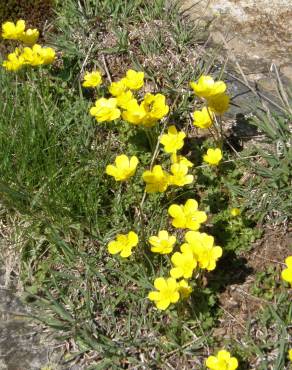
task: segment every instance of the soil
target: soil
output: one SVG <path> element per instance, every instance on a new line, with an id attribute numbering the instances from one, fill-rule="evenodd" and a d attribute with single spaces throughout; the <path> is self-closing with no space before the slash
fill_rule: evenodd
<path id="1" fill-rule="evenodd" d="M 241 277 L 241 281 L 228 285 L 227 289 L 220 294 L 220 305 L 224 312 L 220 320 L 220 324 L 215 331 L 215 336 L 224 336 L 224 338 L 232 338 L 240 341 L 246 331 L 246 323 L 257 318 L 258 311 L 264 308 L 267 304 L 267 300 L 252 293 L 252 288 L 255 283 L 257 273 L 263 272 L 267 273 L 268 269 L 272 266 L 276 274 L 280 274 L 281 270 L 285 267 L 284 261 L 287 256 L 291 255 L 292 251 L 292 228 L 288 229 L 284 227 L 274 229 L 266 229 L 264 236 L 254 244 L 252 250 L 240 256 L 244 262 L 240 271 L 231 271 L 231 274 L 236 273 Z M 278 285 L 276 289 L 282 289 Z"/>

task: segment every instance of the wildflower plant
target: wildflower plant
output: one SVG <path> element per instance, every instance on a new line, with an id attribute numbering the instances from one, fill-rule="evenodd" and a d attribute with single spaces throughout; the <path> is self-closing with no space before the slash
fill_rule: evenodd
<path id="1" fill-rule="evenodd" d="M 124 263 L 138 275 L 131 279 L 140 287 L 142 303 L 148 305 L 152 302 L 151 310 L 169 310 L 164 314 L 171 315 L 175 309 L 178 319 L 182 321 L 182 314 L 191 304 L 191 295 L 202 291 L 209 273 L 217 268 L 220 259 L 224 253 L 224 245 L 218 246 L 213 236 L 208 234 L 212 228 L 212 213 L 201 200 L 203 191 L 198 191 L 197 183 L 199 167 L 206 167 L 220 177 L 220 168 L 213 169 L 223 161 L 222 115 L 229 109 L 230 99 L 226 93 L 227 85 L 222 81 L 216 81 L 210 76 L 201 76 L 197 81 L 190 84 L 196 97 L 196 107 L 200 104 L 200 109 L 187 113 L 192 116 L 194 127 L 211 131 L 214 141 L 203 157 L 193 159 L 193 148 L 187 145 L 188 127 L 172 119 L 176 104 L 170 105 L 170 97 L 157 89 L 150 92 L 146 80 L 148 75 L 141 70 L 128 69 L 117 80 L 106 79 L 102 71 L 93 68 L 82 74 L 80 84 L 85 89 L 94 89 L 95 101 L 89 103 L 84 99 L 83 106 L 92 134 L 88 141 L 74 153 L 74 159 L 83 151 L 94 151 L 94 139 L 90 143 L 91 138 L 100 135 L 99 141 L 108 140 L 107 145 L 103 147 L 106 155 L 101 152 L 97 154 L 103 157 L 102 165 L 91 159 L 86 162 L 84 176 L 100 176 L 94 185 L 103 189 L 104 196 L 97 200 L 93 207 L 92 219 L 99 217 L 99 213 L 104 212 L 102 228 L 95 231 L 99 250 L 103 253 L 103 258 L 111 261 L 110 272 L 115 274 L 115 264 Z M 54 49 L 37 44 L 39 33 L 37 29 L 26 29 L 25 21 L 21 20 L 15 23 L 7 22 L 2 26 L 2 37 L 6 40 L 16 40 L 22 44 L 11 53 L 3 63 L 4 70 L 17 71 L 27 66 L 33 67 L 52 64 L 57 57 Z M 206 364 L 211 370 L 218 363 L 222 369 L 235 369 L 235 360 L 225 351 L 220 351 L 216 357 L 207 360 Z M 151 153 L 144 153 L 122 137 L 124 132 L 140 135 L 148 140 Z M 125 284 L 121 289 L 126 297 L 129 281 L 125 278 Z M 151 215 L 160 212 L 161 221 Z M 105 139 L 110 130 L 114 130 L 114 135 L 109 134 L 110 139 Z M 90 259 L 90 266 L 100 262 Z M 84 213 L 91 206 L 87 202 Z M 84 170 L 81 163 L 79 171 Z M 78 191 L 78 185 L 74 193 L 73 197 Z M 71 177 L 65 182 L 70 184 Z M 112 149 L 115 153 L 108 155 Z M 73 206 L 78 207 L 78 201 Z M 198 167 L 196 162 L 201 162 Z"/>
<path id="2" fill-rule="evenodd" d="M 55 61 L 56 53 L 54 49 L 50 47 L 44 47 L 36 43 L 39 37 L 39 31 L 36 29 L 29 29 L 25 30 L 26 24 L 24 20 L 18 20 L 15 24 L 12 22 L 6 22 L 2 24 L 2 38 L 6 40 L 15 40 L 22 43 L 11 53 L 9 53 L 6 60 L 1 65 L 8 71 L 16 72 L 24 67 L 29 66 L 33 67 L 52 64 Z"/>

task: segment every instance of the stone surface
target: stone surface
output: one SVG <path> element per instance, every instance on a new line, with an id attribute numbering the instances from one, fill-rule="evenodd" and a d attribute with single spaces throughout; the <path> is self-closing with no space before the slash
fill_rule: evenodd
<path id="1" fill-rule="evenodd" d="M 225 48 L 229 51 L 229 58 L 238 60 L 241 66 L 251 79 L 260 80 L 264 74 L 268 73 L 273 62 L 278 67 L 283 78 L 288 83 L 292 82 L 292 0 L 182 0 L 182 6 L 184 11 L 194 20 L 204 20 L 211 23 L 211 36 L 214 42 L 222 45 L 222 39 L 226 40 Z"/>
<path id="2" fill-rule="evenodd" d="M 19 298 L 16 290 L 11 283 L 7 285 L 7 280 L 4 271 L 0 269 L 0 370 L 39 370 L 43 369 L 50 370 L 57 370 L 61 369 L 60 365 L 61 351 L 56 348 L 55 342 L 51 334 L 41 325 L 31 319 L 29 309 L 22 304 Z"/>

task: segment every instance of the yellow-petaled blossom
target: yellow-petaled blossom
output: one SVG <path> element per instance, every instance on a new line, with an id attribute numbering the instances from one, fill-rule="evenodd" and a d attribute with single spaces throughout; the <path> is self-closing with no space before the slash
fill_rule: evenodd
<path id="1" fill-rule="evenodd" d="M 156 278 L 154 282 L 154 287 L 158 290 L 156 291 L 151 291 L 148 295 L 148 299 L 152 301 L 154 301 L 155 304 L 158 309 L 163 310 L 167 309 L 171 303 L 175 303 L 179 300 L 180 296 L 179 291 L 179 285 L 174 278 L 171 277 L 166 279 L 162 277 L 158 277 L 160 278 Z"/>
<path id="2" fill-rule="evenodd" d="M 209 98 L 217 95 L 222 94 L 226 91 L 226 85 L 223 81 L 219 81 L 215 82 L 213 78 L 210 76 L 206 76 L 204 75 L 199 78 L 198 83 L 194 82 L 190 82 L 190 85 L 196 95 L 202 98 L 204 98 L 209 99 Z"/>
<path id="3" fill-rule="evenodd" d="M 235 207 L 236 208 L 231 208 L 230 212 L 231 216 L 236 217 L 240 215 L 241 213 L 240 209 Z"/>
<path id="4" fill-rule="evenodd" d="M 181 155 L 176 155 L 178 154 L 174 153 L 171 156 L 171 163 L 174 164 L 183 164 L 190 168 L 193 167 L 194 164 L 185 157 Z"/>
<path id="5" fill-rule="evenodd" d="M 164 95 L 160 94 L 152 95 L 154 94 L 148 93 L 144 96 L 144 98 L 141 104 L 141 105 L 144 109 L 146 111 L 146 115 L 143 120 L 142 123 L 145 127 L 152 127 L 157 121 L 161 119 L 167 115 L 169 111 L 169 106 L 165 103 L 166 99 Z"/>
<path id="6" fill-rule="evenodd" d="M 223 115 L 229 108 L 230 100 L 229 96 L 225 94 L 221 94 L 210 98 L 208 100 L 208 106 L 211 111 L 218 115 Z"/>
<path id="7" fill-rule="evenodd" d="M 84 81 L 82 84 L 82 86 L 86 87 L 90 87 L 92 88 L 96 87 L 100 85 L 102 81 L 102 77 L 99 71 L 94 71 L 92 72 L 86 72 L 86 74 L 84 76 Z"/>
<path id="8" fill-rule="evenodd" d="M 207 129 L 208 128 L 213 124 L 214 116 L 213 112 L 209 109 L 205 107 L 202 107 L 204 108 L 200 111 L 194 111 L 193 114 L 193 120 L 194 118 L 193 124 L 198 127 L 203 129 Z"/>
<path id="9" fill-rule="evenodd" d="M 132 91 L 129 90 L 122 93 L 116 97 L 117 99 L 117 104 L 120 108 L 125 109 L 128 107 L 130 102 L 134 99 Z"/>
<path id="10" fill-rule="evenodd" d="M 168 181 L 169 175 L 164 171 L 160 165 L 155 165 L 152 170 L 148 170 L 143 173 L 142 177 L 145 183 L 146 183 L 146 187 L 145 191 L 148 193 L 159 192 L 165 192 L 168 186 Z"/>
<path id="11" fill-rule="evenodd" d="M 127 104 L 125 108 L 127 110 L 123 111 L 122 116 L 123 120 L 124 120 L 135 125 L 141 125 L 144 120 L 147 114 L 143 106 L 139 105 L 136 99 L 131 99 Z"/>
<path id="12" fill-rule="evenodd" d="M 120 95 L 129 89 L 125 83 L 125 78 L 122 79 L 118 81 L 114 82 L 113 82 L 109 85 L 108 89 L 111 95 L 116 96 L 116 97 Z"/>
<path id="13" fill-rule="evenodd" d="M 204 162 L 205 162 L 211 165 L 216 166 L 217 166 L 222 159 L 223 157 L 221 149 L 217 148 L 213 149 L 211 148 L 207 150 L 207 155 L 206 153 L 203 157 Z"/>
<path id="14" fill-rule="evenodd" d="M 22 33 L 19 38 L 19 40 L 23 42 L 28 45 L 34 45 L 37 41 L 39 37 L 39 31 L 36 29 L 28 29 Z"/>
<path id="15" fill-rule="evenodd" d="M 18 48 L 16 48 L 14 52 L 9 54 L 8 53 L 7 59 L 2 64 L 2 65 L 6 70 L 15 72 L 22 68 L 24 65 L 24 59 L 20 52 Z"/>
<path id="16" fill-rule="evenodd" d="M 176 242 L 176 237 L 168 234 L 169 233 L 165 230 L 161 230 L 160 232 L 159 230 L 158 236 L 152 236 L 149 238 L 149 242 L 151 245 L 151 251 L 154 253 L 164 254 L 168 254 L 171 253 Z"/>
<path id="17" fill-rule="evenodd" d="M 171 171 L 172 175 L 169 176 L 169 183 L 170 185 L 183 186 L 192 183 L 194 179 L 194 175 L 188 175 L 188 166 L 182 163 L 171 164 Z"/>
<path id="18" fill-rule="evenodd" d="M 139 239 L 138 241 L 138 236 L 135 232 L 131 231 L 127 234 L 119 234 L 117 235 L 115 240 L 109 242 L 108 246 L 108 250 L 110 254 L 116 254 L 120 253 L 120 256 L 125 258 L 129 257 L 132 253 L 132 248 L 136 246 L 137 246 Z"/>
<path id="19" fill-rule="evenodd" d="M 165 146 L 164 147 L 164 151 L 167 153 L 175 153 L 179 150 L 184 146 L 184 139 L 187 135 L 182 131 L 178 132 L 175 126 L 173 125 L 168 128 L 168 133 L 161 136 L 160 143 Z"/>
<path id="20" fill-rule="evenodd" d="M 96 118 L 97 122 L 113 121 L 114 120 L 120 117 L 121 113 L 121 112 L 117 107 L 117 99 L 115 98 L 111 98 L 107 99 L 105 98 L 101 98 L 96 101 L 95 106 L 90 109 L 90 114 Z"/>
<path id="21" fill-rule="evenodd" d="M 209 356 L 206 361 L 206 367 L 211 370 L 234 370 L 238 368 L 238 361 L 235 357 L 231 357 L 231 355 L 228 351 L 224 350 L 220 350 L 217 354 L 216 356 Z"/>
<path id="22" fill-rule="evenodd" d="M 187 299 L 190 295 L 192 292 L 192 288 L 188 283 L 187 281 L 183 279 L 178 282 L 179 287 L 179 291 L 181 299 Z"/>
<path id="23" fill-rule="evenodd" d="M 202 233 L 195 231 L 190 231 L 185 234 L 185 240 L 188 242 L 181 246 L 181 251 L 184 252 L 188 250 L 191 250 L 194 256 L 198 263 L 200 268 L 205 269 L 211 271 L 215 269 L 217 260 L 222 256 L 222 248 L 218 246 L 214 246 L 214 238 L 206 233 Z"/>
<path id="24" fill-rule="evenodd" d="M 171 260 L 171 261 L 174 266 L 170 271 L 171 278 L 172 277 L 176 279 L 182 278 L 187 279 L 188 279 L 192 277 L 193 272 L 197 265 L 197 262 L 191 250 L 189 249 L 190 250 L 185 250 L 182 252 L 177 252 L 172 255 Z"/>
<path id="25" fill-rule="evenodd" d="M 6 22 L 2 24 L 2 38 L 4 39 L 19 40 L 25 29 L 25 21 L 23 20 L 18 20 L 15 25 L 13 22 Z"/>
<path id="26" fill-rule="evenodd" d="M 123 154 L 124 155 L 117 156 L 115 159 L 115 165 L 107 165 L 106 170 L 106 174 L 107 174 L 114 177 L 116 181 L 124 181 L 128 179 L 134 175 L 136 171 L 137 166 L 139 162 L 138 158 L 135 155 L 130 158 Z"/>
<path id="27" fill-rule="evenodd" d="M 24 63 L 27 65 L 36 66 L 44 65 L 53 63 L 54 60 L 56 55 L 55 50 L 49 47 L 42 47 L 41 45 L 35 44 L 32 48 L 28 47 L 24 47 L 22 54 L 21 54 L 24 59 Z"/>
<path id="28" fill-rule="evenodd" d="M 288 357 L 291 362 L 292 362 L 292 348 L 290 349 L 289 349 L 288 353 Z"/>
<path id="29" fill-rule="evenodd" d="M 124 82 L 127 88 L 133 90 L 137 90 L 143 87 L 144 83 L 144 72 L 137 72 L 131 69 L 127 71 L 126 76 L 124 79 Z"/>
<path id="30" fill-rule="evenodd" d="M 292 256 L 290 256 L 285 259 L 285 262 L 287 266 L 287 268 L 282 271 L 281 276 L 283 280 L 291 284 L 292 287 Z"/>
<path id="31" fill-rule="evenodd" d="M 39 66 L 45 63 L 41 55 L 40 51 L 41 46 L 36 44 L 36 45 L 33 46 L 33 48 L 28 47 L 24 47 L 22 54 L 23 57 L 26 65 L 35 66 Z"/>
<path id="32" fill-rule="evenodd" d="M 180 205 L 174 204 L 169 207 L 168 212 L 171 217 L 173 217 L 172 224 L 175 228 L 180 228 L 184 229 L 185 228 L 193 230 L 198 230 L 203 222 L 204 223 L 207 219 L 206 213 L 202 211 L 198 211 L 198 204 L 196 200 L 192 199 L 188 199 L 184 205 Z"/>
<path id="33" fill-rule="evenodd" d="M 43 59 L 43 64 L 45 64 L 45 65 L 53 63 L 56 57 L 56 53 L 55 50 L 49 47 L 42 47 L 40 51 L 40 54 Z"/>

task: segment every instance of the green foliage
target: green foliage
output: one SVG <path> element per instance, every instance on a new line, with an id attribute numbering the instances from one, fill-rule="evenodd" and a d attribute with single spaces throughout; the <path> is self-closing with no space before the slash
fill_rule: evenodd
<path id="1" fill-rule="evenodd" d="M 259 155 L 261 159 L 253 162 L 249 162 L 253 176 L 250 178 L 248 190 L 246 194 L 251 194 L 251 196 L 247 197 L 248 205 L 252 212 L 262 219 L 280 222 L 286 221 L 290 219 L 292 214 L 292 197 L 291 193 L 292 175 L 292 162 L 291 129 L 288 124 L 291 120 L 291 116 L 288 112 L 284 115 L 270 114 L 259 114 L 252 122 L 264 136 L 263 142 L 254 149 L 253 153 Z"/>
<path id="2" fill-rule="evenodd" d="M 273 300 L 277 293 L 279 289 L 279 283 L 277 283 L 277 276 L 279 276 L 279 269 L 275 268 L 274 266 L 270 266 L 266 271 L 259 272 L 256 274 L 256 278 L 251 291 L 252 293 L 253 294 L 261 298 L 263 298 L 267 300 Z"/>
<path id="3" fill-rule="evenodd" d="M 250 369 L 250 359 L 256 356 L 258 359 L 257 369 L 262 370 L 269 368 L 280 370 L 281 369 L 289 369 L 289 361 L 287 355 L 289 347 L 289 327 L 291 323 L 292 315 L 292 304 L 288 291 L 281 291 L 274 295 L 273 302 L 266 304 L 263 301 L 263 306 L 260 310 L 256 318 L 247 326 L 248 330 L 244 339 L 244 347 L 235 343 L 234 342 L 235 352 L 240 359 L 241 359 L 242 369 Z M 256 336 L 255 331 L 262 334 Z"/>

